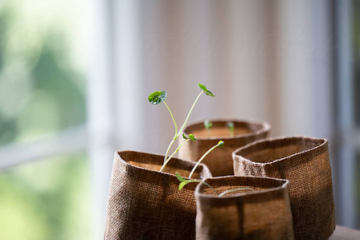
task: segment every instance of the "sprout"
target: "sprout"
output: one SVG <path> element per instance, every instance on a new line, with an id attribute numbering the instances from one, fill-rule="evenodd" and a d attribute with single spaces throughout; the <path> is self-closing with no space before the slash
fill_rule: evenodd
<path id="1" fill-rule="evenodd" d="M 196 141 L 196 139 L 193 134 L 189 134 L 189 137 L 186 137 L 186 136 L 183 132 L 182 137 L 183 135 L 183 139 L 187 140 Z"/>
<path id="2" fill-rule="evenodd" d="M 189 134 L 189 136 L 190 140 L 195 141 L 196 141 L 196 139 L 193 134 Z"/>
<path id="3" fill-rule="evenodd" d="M 204 123 L 204 125 L 207 130 L 207 135 L 209 139 L 211 133 L 212 123 L 210 120 L 205 120 Z"/>
<path id="4" fill-rule="evenodd" d="M 175 128 L 175 132 L 174 136 L 172 140 L 169 144 L 164 157 L 164 163 L 160 170 L 161 171 L 163 170 L 168 161 L 169 160 L 170 160 L 173 155 L 172 156 L 168 158 L 169 153 L 172 146 L 176 140 L 182 133 L 192 112 L 193 109 L 201 95 L 204 93 L 209 96 L 213 96 L 214 98 L 214 94 L 210 91 L 203 85 L 199 83 L 199 86 L 202 90 L 197 97 L 194 102 L 182 126 L 178 132 L 178 130 L 176 122 L 170 109 L 168 105 L 166 104 L 165 100 L 168 94 L 164 91 L 156 91 L 149 95 L 148 100 L 151 104 L 156 105 L 157 105 L 163 102 L 167 108 L 172 118 Z M 193 135 L 189 135 L 189 140 L 183 133 L 183 137 L 186 141 L 187 140 L 195 141 L 196 140 L 194 136 Z M 176 153 L 181 146 L 182 146 L 184 142 L 173 152 Z"/>
<path id="5" fill-rule="evenodd" d="M 190 179 L 198 166 L 208 154 L 216 148 L 220 146 L 220 147 L 224 146 L 224 143 L 221 139 L 217 144 L 207 151 L 199 160 L 195 165 L 192 170 L 189 176 Z"/>
<path id="6" fill-rule="evenodd" d="M 186 180 L 183 178 L 182 178 L 180 174 L 176 172 L 176 174 L 175 172 L 177 178 L 180 182 L 179 186 L 179 190 L 182 190 L 183 187 L 189 183 L 193 182 L 197 182 L 200 180 Z"/>
<path id="7" fill-rule="evenodd" d="M 206 95 L 214 97 L 216 96 L 203 85 L 199 83 L 200 84 L 198 84 L 200 88 L 204 91 Z"/>
<path id="8" fill-rule="evenodd" d="M 189 183 L 196 182 L 205 184 L 207 186 L 214 191 L 215 194 L 219 195 L 219 193 L 213 188 L 208 184 L 205 182 L 204 181 L 191 179 L 192 180 L 187 180 L 183 178 L 182 178 L 180 174 L 176 172 L 176 174 L 175 172 L 177 178 L 180 182 L 179 186 L 179 190 L 182 190 L 184 186 L 188 184 Z"/>
<path id="9" fill-rule="evenodd" d="M 221 197 L 229 193 L 239 191 L 246 190 L 250 190 L 254 192 L 256 191 L 253 188 L 249 187 L 245 187 L 233 189 L 228 190 L 221 193 L 219 193 L 212 187 L 207 183 L 205 181 L 199 180 L 193 180 L 195 179 L 188 180 L 184 179 L 180 174 L 176 172 L 176 174 L 175 172 L 177 178 L 180 182 L 178 189 L 181 190 L 185 187 L 184 186 L 188 184 L 188 183 L 197 182 L 203 184 L 204 184 L 209 187 L 212 191 L 220 197 Z"/>
<path id="10" fill-rule="evenodd" d="M 233 122 L 229 122 L 228 121 L 227 126 L 230 132 L 230 134 L 233 138 L 234 134 L 234 123 Z"/>

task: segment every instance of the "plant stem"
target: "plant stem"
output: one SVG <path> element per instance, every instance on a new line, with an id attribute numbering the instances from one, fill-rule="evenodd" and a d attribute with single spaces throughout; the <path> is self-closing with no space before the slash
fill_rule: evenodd
<path id="1" fill-rule="evenodd" d="M 205 153 L 196 164 L 193 168 L 188 178 L 191 178 L 196 169 L 203 159 L 213 150 L 220 145 L 218 145 L 218 144 L 214 146 Z"/>
<path id="2" fill-rule="evenodd" d="M 201 92 L 197 97 L 194 102 L 185 120 L 181 128 L 178 133 L 178 137 L 181 134 L 185 127 L 189 118 L 194 107 L 196 103 L 200 97 L 204 92 L 205 91 L 201 91 Z"/>
<path id="3" fill-rule="evenodd" d="M 192 139 L 186 139 L 188 140 L 183 141 L 175 151 L 171 154 L 169 158 L 165 161 L 160 170 L 160 172 L 162 172 L 167 164 L 171 159 L 179 150 L 185 143 L 191 140 Z"/>
<path id="4" fill-rule="evenodd" d="M 170 109 L 166 103 L 167 102 L 163 101 L 169 112 L 172 118 L 175 128 L 175 133 L 174 137 L 170 143 L 167 149 L 166 154 L 164 158 L 164 163 L 166 162 L 169 152 L 173 144 L 177 138 L 178 137 L 177 126 L 176 122 Z"/>
<path id="5" fill-rule="evenodd" d="M 165 167 L 163 166 L 167 164 L 167 158 L 170 150 L 175 141 L 179 136 L 182 132 L 185 127 L 188 120 L 194 107 L 196 103 L 200 97 L 204 92 L 205 91 L 201 91 L 201 92 L 197 97 L 194 102 L 180 130 L 177 133 L 177 128 L 176 123 L 171 112 L 169 108 L 165 102 L 166 101 L 163 101 L 168 109 L 171 115 L 174 122 L 175 127 L 176 131 L 174 138 L 173 138 L 168 147 L 164 158 L 164 163 L 161 169 L 162 169 Z"/>
<path id="6" fill-rule="evenodd" d="M 176 137 L 178 132 L 177 131 L 177 125 L 172 113 L 170 109 L 166 103 L 167 102 L 163 101 L 169 112 L 172 118 L 175 128 L 175 135 Z"/>
<path id="7" fill-rule="evenodd" d="M 248 187 L 243 187 L 245 188 L 238 188 L 225 191 L 220 194 L 219 193 L 219 197 L 221 197 L 228 193 L 229 193 L 242 190 L 250 190 L 254 192 L 256 191 L 252 188 Z"/>
<path id="8" fill-rule="evenodd" d="M 218 195 L 220 195 L 216 190 L 207 183 L 203 181 L 200 182 L 202 183 L 209 187 L 212 191 Z"/>
<path id="9" fill-rule="evenodd" d="M 177 134 L 172 140 L 169 145 L 167 149 L 166 154 L 164 158 L 164 164 L 166 162 L 169 152 L 177 137 Z"/>

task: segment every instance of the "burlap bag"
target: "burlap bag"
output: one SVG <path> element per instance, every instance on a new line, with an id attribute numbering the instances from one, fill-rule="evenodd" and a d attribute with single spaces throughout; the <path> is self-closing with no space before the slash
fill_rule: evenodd
<path id="1" fill-rule="evenodd" d="M 167 164 L 166 172 L 158 172 L 163 162 L 163 156 L 146 153 L 129 151 L 123 151 L 115 154 L 113 166 L 108 204 L 104 239 L 109 240 L 141 240 L 139 239 L 174 240 L 195 239 L 195 231 L 196 203 L 194 195 L 196 183 L 187 184 L 180 192 L 178 189 L 179 182 L 174 173 L 177 172 L 182 176 L 188 176 L 192 168 L 195 164 L 191 162 L 174 158 Z M 193 178 L 202 178 L 211 177 L 211 173 L 205 165 L 201 165 L 197 170 Z"/>
<path id="2" fill-rule="evenodd" d="M 253 143 L 241 148 L 233 153 L 235 175 L 242 176 L 263 176 L 286 179 L 290 180 L 289 189 L 289 194 L 293 217 L 295 237 L 297 240 L 328 239 L 335 229 L 335 214 L 331 170 L 328 152 L 328 141 L 325 139 L 320 139 L 305 137 L 286 137 L 259 141 Z"/>
<path id="3" fill-rule="evenodd" d="M 208 166 L 213 176 L 219 176 L 234 175 L 233 168 L 232 152 L 240 147 L 259 139 L 262 139 L 267 137 L 270 130 L 270 125 L 264 122 L 245 121 L 233 119 L 222 119 L 218 120 L 212 120 L 213 126 L 211 129 L 211 135 L 209 139 L 207 136 L 207 131 L 204 126 L 203 121 L 191 124 L 183 130 L 185 134 L 193 134 L 198 141 L 185 143 L 179 152 L 179 158 L 197 162 L 205 152 L 222 140 L 225 142 L 224 147 L 219 147 L 212 151 L 202 162 Z M 228 129 L 226 125 L 227 122 L 233 122 L 235 126 L 235 136 L 231 137 Z M 181 142 L 182 138 L 178 141 Z"/>
<path id="4" fill-rule="evenodd" d="M 229 176 L 209 179 L 205 180 L 219 192 L 241 187 L 250 187 L 256 190 L 257 192 L 248 191 L 244 192 L 236 192 L 230 193 L 222 197 L 217 196 L 204 184 L 199 184 L 196 189 L 195 193 L 197 206 L 196 229 L 196 240 L 289 240 L 294 239 L 292 218 L 288 193 L 288 181 L 279 179 L 254 177 L 239 177 Z"/>

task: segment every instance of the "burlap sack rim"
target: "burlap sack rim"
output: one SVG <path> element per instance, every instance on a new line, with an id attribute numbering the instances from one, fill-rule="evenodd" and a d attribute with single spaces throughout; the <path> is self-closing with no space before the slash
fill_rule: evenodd
<path id="1" fill-rule="evenodd" d="M 306 157 L 307 155 L 311 155 L 315 152 L 321 152 L 322 148 L 325 151 L 327 147 L 328 140 L 323 138 L 318 138 L 303 136 L 287 136 L 285 137 L 280 137 L 270 138 L 259 140 L 241 147 L 233 152 L 232 155 L 234 161 L 239 161 L 240 159 L 243 161 L 250 162 L 251 164 L 258 165 L 262 166 L 271 165 L 275 163 L 282 162 L 295 157 Z M 316 146 L 307 150 L 302 151 L 282 158 L 276 159 L 272 161 L 263 163 L 259 162 L 256 162 L 246 158 L 241 155 L 243 151 L 246 151 L 256 146 L 256 145 L 261 147 L 260 149 L 256 148 L 255 151 L 259 151 L 259 150 L 275 148 L 291 144 L 298 143 L 298 142 L 302 143 L 304 142 L 310 142 L 314 143 L 318 142 L 320 143 Z M 275 144 L 272 146 L 266 145 L 266 143 Z"/>
<path id="2" fill-rule="evenodd" d="M 213 118 L 215 119 L 210 119 L 213 123 L 216 122 L 225 122 L 242 123 L 246 123 L 249 125 L 259 125 L 261 128 L 258 130 L 250 133 L 237 135 L 233 136 L 234 137 L 230 136 L 219 137 L 215 136 L 211 137 L 196 137 L 197 140 L 208 141 L 212 141 L 216 140 L 217 141 L 224 140 L 237 139 L 241 139 L 259 135 L 263 134 L 270 131 L 272 126 L 268 123 L 264 121 L 256 121 L 249 119 L 226 118 Z M 197 124 L 203 124 L 206 119 L 202 120 L 200 120 L 194 121 L 190 123 L 185 127 L 184 132 L 186 135 L 190 134 L 192 133 L 187 130 Z"/>
<path id="3" fill-rule="evenodd" d="M 145 174 L 158 174 L 162 176 L 166 176 L 170 178 L 168 179 L 172 181 L 178 182 L 180 183 L 175 174 L 170 173 L 166 172 L 161 172 L 150 169 L 137 166 L 131 164 L 126 161 L 132 161 L 123 159 L 120 155 L 120 153 L 136 153 L 147 154 L 159 157 L 165 157 L 162 155 L 151 153 L 138 151 L 128 150 L 124 150 L 122 151 L 116 151 L 114 155 L 114 161 L 118 160 L 123 164 L 125 165 L 127 170 L 136 168 L 138 171 L 142 171 Z M 197 163 L 190 161 L 173 157 L 168 163 L 167 166 L 172 166 L 176 164 L 173 162 L 182 162 L 185 164 L 181 166 L 189 166 L 189 169 L 183 168 L 183 170 L 187 170 L 191 171 L 191 170 L 195 165 Z M 212 175 L 209 169 L 205 164 L 201 163 L 200 163 L 195 172 L 199 173 L 202 172 L 208 174 L 209 176 L 213 176 Z M 184 176 L 181 176 L 185 179 L 189 180 L 189 178 Z"/>
<path id="4" fill-rule="evenodd" d="M 207 178 L 202 181 L 206 182 L 209 179 L 215 180 L 220 179 L 218 180 L 229 178 L 236 178 L 251 179 L 249 178 L 256 179 L 267 179 L 283 183 L 282 185 L 278 187 L 274 187 L 264 190 L 253 192 L 238 193 L 234 193 L 230 196 L 224 196 L 220 197 L 216 195 L 212 195 L 203 193 L 204 190 L 209 187 L 204 184 L 200 183 L 197 186 L 195 190 L 195 197 L 197 198 L 213 200 L 222 199 L 235 199 L 240 197 L 261 195 L 263 194 L 270 193 L 278 191 L 282 191 L 288 188 L 290 181 L 286 179 L 282 179 L 267 177 L 245 176 L 221 176 L 223 177 L 219 177 Z"/>

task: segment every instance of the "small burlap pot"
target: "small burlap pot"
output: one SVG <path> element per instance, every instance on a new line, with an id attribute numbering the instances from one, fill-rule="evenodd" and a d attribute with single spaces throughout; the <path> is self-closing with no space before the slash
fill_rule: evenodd
<path id="1" fill-rule="evenodd" d="M 290 180 L 289 189 L 289 194 L 293 217 L 295 237 L 297 240 L 328 239 L 332 234 L 335 229 L 335 214 L 331 170 L 328 151 L 328 141 L 325 139 L 321 139 L 305 137 L 286 137 L 264 140 L 255 142 L 239 149 L 233 153 L 235 175 L 240 176 L 262 176 L 286 179 Z"/>
<path id="2" fill-rule="evenodd" d="M 112 173 L 110 190 L 108 203 L 104 239 L 109 240 L 136 240 L 140 239 L 173 240 L 195 239 L 195 231 L 196 203 L 194 195 L 196 183 L 188 184 L 185 188 L 180 191 L 178 189 L 179 181 L 173 173 L 178 172 L 182 177 L 188 176 L 195 163 L 175 158 L 172 159 L 167 165 L 166 172 L 158 172 L 164 160 L 164 156 L 132 151 L 123 151 L 115 154 Z M 194 178 L 200 179 L 212 176 L 206 165 L 201 165 L 197 170 Z"/>
<path id="3" fill-rule="evenodd" d="M 195 191 L 197 207 L 196 228 L 196 240 L 203 240 L 290 240 L 294 239 L 292 218 L 288 192 L 288 180 L 258 177 L 242 177 L 228 176 L 209 179 L 205 181 L 220 193 L 230 189 L 242 187 L 252 187 L 256 192 L 249 190 L 238 192 L 233 192 L 220 197 L 215 194 L 204 184 L 199 184 Z"/>
<path id="4" fill-rule="evenodd" d="M 207 130 L 205 129 L 203 121 L 197 122 L 186 127 L 184 130 L 185 135 L 193 134 L 197 140 L 194 142 L 188 142 L 180 149 L 179 154 L 180 158 L 196 162 L 200 159 L 202 155 L 221 140 L 225 143 L 223 147 L 219 147 L 212 151 L 202 162 L 207 165 L 214 177 L 219 176 L 234 175 L 233 168 L 232 152 L 240 147 L 259 139 L 262 139 L 267 137 L 270 130 L 270 124 L 263 122 L 259 122 L 231 119 L 221 119 L 219 120 L 211 120 L 213 125 L 211 129 L 211 134 L 209 139 L 207 136 Z M 229 121 L 234 123 L 235 136 L 231 138 L 229 130 L 226 125 Z M 179 142 L 184 141 L 181 138 Z"/>

